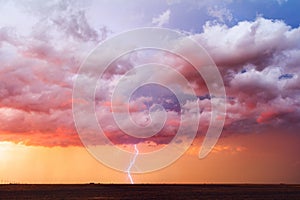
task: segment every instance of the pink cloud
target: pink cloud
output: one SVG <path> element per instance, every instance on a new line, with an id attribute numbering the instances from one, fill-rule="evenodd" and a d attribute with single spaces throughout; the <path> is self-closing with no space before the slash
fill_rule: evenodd
<path id="1" fill-rule="evenodd" d="M 2 66 L 0 70 L 0 140 L 6 140 L 25 143 L 29 145 L 60 146 L 81 145 L 75 127 L 72 114 L 72 89 L 77 70 L 81 62 L 90 49 L 94 47 L 99 39 L 99 33 L 89 25 L 84 12 L 75 10 L 67 11 L 67 9 L 62 11 L 64 19 L 53 12 L 49 13 L 49 21 L 43 19 L 37 23 L 39 30 L 33 30 L 31 36 L 23 36 L 8 28 L 0 28 L 0 59 Z M 208 24 L 204 28 L 204 32 L 191 36 L 206 48 L 220 69 L 224 79 L 227 95 L 227 115 L 224 132 L 252 132 L 259 131 L 268 126 L 272 126 L 284 129 L 293 124 L 292 131 L 296 131 L 300 127 L 299 92 L 300 74 L 298 65 L 300 48 L 298 41 L 300 40 L 299 28 L 293 29 L 281 21 L 271 21 L 263 18 L 259 18 L 252 22 L 241 22 L 232 27 Z M 95 103 L 98 120 L 105 133 L 113 143 L 120 145 L 141 142 L 152 144 L 168 144 L 174 136 L 180 125 L 184 127 L 189 138 L 190 125 L 196 118 L 193 114 L 195 106 L 199 106 L 201 113 L 198 133 L 202 136 L 208 126 L 211 115 L 210 98 L 204 81 L 190 64 L 179 57 L 166 52 L 154 53 L 139 53 L 135 52 L 119 59 L 107 69 L 97 88 Z M 165 126 L 157 135 L 147 139 L 137 139 L 123 133 L 115 123 L 112 114 L 110 98 L 115 85 L 120 77 L 135 66 L 150 61 L 154 61 L 171 66 L 183 75 L 189 81 L 199 98 L 198 102 L 191 100 L 189 94 L 183 89 L 181 94 L 185 100 L 180 114 L 187 116 L 188 120 L 181 122 L 179 114 L 173 110 L 167 112 L 168 119 Z M 141 97 L 130 102 L 121 104 L 118 112 L 130 111 L 134 119 L 142 121 L 148 117 L 146 103 L 152 100 L 148 97 Z M 87 123 L 87 136 L 93 144 L 94 132 L 88 132 L 89 119 L 85 119 Z M 165 83 L 177 82 L 176 78 L 163 75 Z M 293 74 L 287 79 L 278 79 L 282 74 Z M 91 74 L 87 79 L 95 78 L 95 74 Z M 233 151 L 239 151 L 237 146 Z M 182 49 L 188 52 L 190 49 Z"/>

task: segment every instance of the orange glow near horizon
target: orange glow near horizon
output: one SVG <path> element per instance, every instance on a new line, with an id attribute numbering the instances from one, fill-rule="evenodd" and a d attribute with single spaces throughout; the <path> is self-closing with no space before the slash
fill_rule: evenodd
<path id="1" fill-rule="evenodd" d="M 198 159 L 198 155 L 199 147 L 194 145 L 179 159 L 173 164 L 161 170 L 155 172 L 143 174 L 133 174 L 133 178 L 136 183 L 235 183 L 298 183 L 300 176 L 298 172 L 300 165 L 300 160 L 290 153 L 298 150 L 299 138 L 290 136 L 283 139 L 280 134 L 273 134 L 271 138 L 268 134 L 258 137 L 253 137 L 249 135 L 234 137 L 229 137 L 221 138 L 211 154 L 207 157 L 201 160 Z M 2 183 L 87 183 L 91 182 L 102 183 L 130 183 L 126 174 L 109 168 L 100 163 L 96 160 L 82 147 L 52 147 L 30 146 L 8 142 L 0 142 L 0 179 Z"/>

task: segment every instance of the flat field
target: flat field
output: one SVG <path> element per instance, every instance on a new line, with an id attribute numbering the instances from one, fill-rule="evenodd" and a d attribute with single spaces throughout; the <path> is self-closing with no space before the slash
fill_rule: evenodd
<path id="1" fill-rule="evenodd" d="M 246 184 L 136 184 L 132 185 L 126 184 L 75 184 L 71 185 L 67 184 L 4 184 L 0 186 L 0 200 L 10 199 L 42 199 L 46 200 L 55 199 L 69 199 L 73 200 L 96 199 L 190 199 L 203 199 L 207 200 L 214 199 L 244 199 L 259 199 L 263 200 L 290 199 L 300 200 L 300 185 L 292 185 L 280 184 L 276 185 Z"/>

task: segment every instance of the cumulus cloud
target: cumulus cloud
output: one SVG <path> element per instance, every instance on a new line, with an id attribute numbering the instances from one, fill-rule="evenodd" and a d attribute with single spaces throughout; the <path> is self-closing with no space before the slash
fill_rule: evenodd
<path id="1" fill-rule="evenodd" d="M 156 26 L 160 27 L 164 25 L 169 23 L 170 15 L 171 15 L 171 11 L 169 9 L 167 10 L 157 17 L 154 17 L 152 20 L 152 24 L 156 25 Z"/>
<path id="2" fill-rule="evenodd" d="M 28 34 L 14 27 L 4 26 L 0 28 L 0 50 L 1 54 L 0 85 L 0 112 L 1 122 L 0 126 L 1 136 L 1 140 L 8 140 L 18 142 L 23 142 L 29 145 L 61 146 L 76 145 L 81 145 L 75 130 L 71 109 L 73 80 L 81 61 L 86 55 L 83 53 L 95 46 L 98 35 L 95 32 L 89 25 L 82 10 L 70 9 L 70 4 L 66 1 L 58 3 L 53 3 L 40 5 L 39 2 L 29 7 L 22 7 L 22 3 L 15 7 L 25 15 L 35 14 L 38 16 L 34 22 L 33 27 Z M 61 24 L 58 23 L 60 19 L 55 18 L 63 13 L 65 22 Z M 42 11 L 49 12 L 46 19 L 44 14 L 37 14 Z M 30 9 L 30 13 L 24 12 L 24 9 Z M 59 20 L 54 23 L 55 19 Z"/>
<path id="3" fill-rule="evenodd" d="M 30 30 L 31 36 L 33 35 L 42 39 L 42 37 L 46 40 L 59 36 L 69 37 L 75 40 L 84 41 L 98 41 L 101 36 L 101 32 L 100 27 L 95 29 L 90 24 L 86 16 L 86 12 L 85 7 L 82 1 L 73 2 L 66 0 L 62 1 L 55 1 L 46 3 L 42 3 L 38 1 L 34 1 L 30 2 L 30 7 L 27 2 L 20 1 L 22 2 L 15 3 L 15 7 L 19 8 L 18 12 L 25 13 L 27 14 L 26 18 L 34 15 L 35 19 L 30 21 L 37 21 L 32 25 L 33 29 Z"/>
<path id="4" fill-rule="evenodd" d="M 231 67 L 238 66 L 243 66 L 250 63 L 257 65 L 262 68 L 266 65 L 270 64 L 276 60 L 276 57 L 281 56 L 285 53 L 299 48 L 299 43 L 298 43 L 300 36 L 300 28 L 293 29 L 282 21 L 277 21 L 261 18 L 257 18 L 254 22 L 246 21 L 239 22 L 236 26 L 228 27 L 225 25 L 213 25 L 208 22 L 204 27 L 204 32 L 193 37 L 206 48 L 218 66 L 225 66 L 227 65 Z"/>
<path id="5" fill-rule="evenodd" d="M 219 22 L 223 22 L 224 23 L 226 21 L 232 21 L 233 17 L 232 14 L 229 9 L 225 8 L 219 8 L 216 6 L 212 6 L 214 7 L 209 7 L 207 10 L 209 16 L 216 18 Z"/>
<path id="6" fill-rule="evenodd" d="M 39 16 L 29 35 L 23 34 L 12 27 L 0 27 L 0 59 L 1 63 L 0 74 L 0 139 L 5 140 L 25 143 L 29 145 L 60 146 L 81 145 L 75 129 L 72 114 L 72 89 L 76 73 L 82 60 L 97 43 L 106 37 L 109 29 L 97 29 L 90 25 L 87 15 L 84 10 L 73 6 L 67 1 L 45 3 L 36 2 L 37 8 L 33 8 L 29 11 Z M 299 120 L 300 78 L 299 62 L 300 48 L 300 28 L 292 28 L 282 21 L 258 18 L 254 21 L 243 21 L 232 27 L 222 24 L 206 22 L 202 33 L 189 36 L 205 47 L 221 71 L 226 86 L 228 110 L 224 132 L 246 133 L 257 132 L 265 128 L 272 127 L 285 129 L 294 132 L 300 128 Z M 199 134 L 205 133 L 211 117 L 210 96 L 203 80 L 191 65 L 179 57 L 165 52 L 155 53 L 151 52 L 135 53 L 120 58 L 110 66 L 98 82 L 95 97 L 95 108 L 99 123 L 107 136 L 116 144 L 120 145 L 142 142 L 154 144 L 168 144 L 177 132 L 179 126 L 183 126 L 188 138 L 191 130 L 191 124 L 198 119 L 195 115 L 195 108 L 199 107 L 200 113 Z M 173 96 L 152 88 L 148 88 L 150 95 L 140 91 L 139 96 L 123 105 L 123 110 L 130 111 L 133 119 L 142 125 L 147 126 L 146 122 L 149 118 L 148 111 L 156 104 L 161 104 L 167 112 L 166 126 L 156 135 L 148 139 L 137 139 L 123 133 L 118 127 L 113 118 L 110 102 L 113 90 L 119 79 L 136 65 L 154 61 L 171 66 L 190 81 L 190 86 L 196 90 L 197 100 L 193 99 L 183 86 L 180 95 L 183 100 L 181 109 Z M 222 22 L 232 18 L 229 11 L 211 7 L 208 13 Z M 166 25 L 170 20 L 171 11 L 167 10 L 151 22 L 158 26 Z M 162 79 L 166 85 L 178 80 L 173 77 L 168 77 L 157 71 L 156 76 Z M 96 142 L 93 138 L 93 133 L 88 130 L 90 119 L 85 119 L 87 129 L 86 137 L 90 137 L 91 144 Z M 189 52 L 189 49 L 182 49 L 187 52 L 196 56 L 197 52 Z M 86 77 L 87 81 L 94 78 L 94 74 Z M 181 116 L 189 120 L 181 121 Z"/>
<path id="7" fill-rule="evenodd" d="M 252 22 L 248 21 L 239 22 L 236 26 L 228 27 L 226 25 L 206 23 L 203 33 L 193 36 L 199 43 L 203 45 L 210 54 L 218 66 L 223 75 L 226 87 L 227 95 L 229 96 L 227 118 L 227 128 L 237 131 L 242 130 L 249 125 L 253 130 L 246 128 L 248 132 L 254 132 L 267 125 L 283 129 L 292 126 L 295 131 L 299 126 L 299 122 L 295 123 L 290 121 L 293 117 L 299 116 L 299 87 L 295 87 L 299 82 L 299 65 L 297 53 L 299 50 L 299 28 L 292 28 L 281 21 L 265 19 L 261 17 Z M 236 128 L 239 121 L 244 121 L 238 125 L 239 129 Z"/>
<path id="8" fill-rule="evenodd" d="M 277 0 L 277 2 L 280 6 L 281 5 L 285 3 L 289 1 L 287 0 Z"/>

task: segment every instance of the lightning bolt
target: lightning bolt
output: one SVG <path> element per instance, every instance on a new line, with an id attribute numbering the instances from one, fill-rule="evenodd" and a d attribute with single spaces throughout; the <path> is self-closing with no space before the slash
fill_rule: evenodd
<path id="1" fill-rule="evenodd" d="M 131 175 L 130 171 L 134 164 L 139 153 L 139 151 L 136 144 L 134 145 L 135 153 L 135 154 L 128 167 L 127 172 L 128 177 L 132 185 L 133 183 L 134 185 L 134 182 Z"/>

